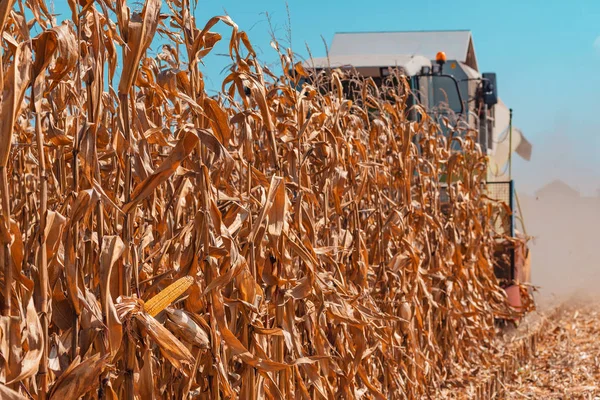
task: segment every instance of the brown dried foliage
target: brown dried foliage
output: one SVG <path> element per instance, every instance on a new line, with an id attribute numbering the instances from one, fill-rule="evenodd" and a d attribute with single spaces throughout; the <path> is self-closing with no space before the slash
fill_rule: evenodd
<path id="1" fill-rule="evenodd" d="M 379 91 L 371 81 L 359 81 L 356 104 L 343 98 L 340 71 L 321 77 L 319 87 L 307 86 L 300 92 L 291 89 L 306 72 L 291 62 L 291 53 L 280 53 L 283 71 L 294 71 L 279 77 L 261 67 L 247 37 L 228 17 L 214 17 L 200 30 L 186 0 L 147 0 L 140 13 L 133 12 L 122 0 L 73 2 L 71 22 L 54 27 L 44 0 L 30 0 L 25 3 L 35 18 L 27 23 L 22 4 L 4 0 L 0 4 L 3 55 L 0 135 L 2 302 L 4 312 L 0 322 L 0 390 L 3 398 L 247 398 L 418 398 L 432 393 L 465 365 L 484 361 L 494 333 L 494 318 L 506 312 L 506 300 L 493 275 L 490 257 L 494 236 L 482 190 L 486 164 L 470 132 L 448 139 L 422 109 L 420 123 L 406 120 L 406 86 L 401 78 Z M 222 37 L 209 30 L 219 22 L 230 26 L 229 52 L 233 63 L 219 97 L 207 97 L 199 63 Z M 193 287 L 155 318 L 146 313 L 142 304 L 179 278 L 193 276 Z M 442 173 L 452 177 L 450 214 L 440 213 L 439 183 Z M 155 58 L 147 51 L 159 31 L 169 42 Z M 450 150 L 452 141 L 460 144 L 460 152 Z"/>

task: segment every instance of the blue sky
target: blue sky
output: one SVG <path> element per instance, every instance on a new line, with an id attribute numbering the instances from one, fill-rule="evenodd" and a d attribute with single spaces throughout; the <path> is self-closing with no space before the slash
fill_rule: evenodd
<path id="1" fill-rule="evenodd" d="M 516 161 L 513 168 L 518 187 L 527 192 L 531 192 L 553 178 L 561 178 L 586 193 L 595 193 L 600 186 L 600 24 L 600 1 L 593 0 L 565 1 L 549 0 L 505 1 L 501 2 L 420 0 L 416 1 L 289 0 L 293 50 L 306 58 L 309 45 L 314 56 L 325 56 L 324 40 L 329 44 L 336 31 L 424 30 L 469 29 L 473 32 L 474 43 L 480 69 L 497 73 L 499 93 L 504 102 L 514 109 L 514 120 L 534 145 L 533 159 L 530 163 Z M 267 63 L 276 61 L 276 54 L 270 47 L 269 25 L 265 13 L 269 13 L 277 38 L 286 43 L 288 19 L 285 0 L 223 1 L 199 0 L 196 15 L 200 27 L 212 16 L 226 13 L 248 34 L 260 57 Z M 202 68 L 209 88 L 217 89 L 225 76 L 222 70 L 227 60 L 223 57 L 213 56 L 207 58 Z M 215 53 L 226 53 L 229 28 L 222 25 L 213 29 L 222 33 L 225 38 Z M 58 13 L 65 6 L 56 5 Z"/>

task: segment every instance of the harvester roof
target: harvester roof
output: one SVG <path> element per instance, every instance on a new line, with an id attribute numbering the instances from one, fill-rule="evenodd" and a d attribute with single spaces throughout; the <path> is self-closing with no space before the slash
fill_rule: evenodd
<path id="1" fill-rule="evenodd" d="M 453 31 L 416 31 L 394 32 L 344 32 L 335 34 L 329 51 L 329 57 L 347 56 L 355 56 L 359 57 L 372 56 L 398 55 L 408 56 L 422 56 L 433 61 L 439 51 L 445 51 L 448 60 L 454 60 L 462 62 L 474 69 L 478 70 L 471 32 L 467 30 L 457 30 Z"/>
<path id="2" fill-rule="evenodd" d="M 427 58 L 419 55 L 417 56 L 389 54 L 381 54 L 369 55 L 355 54 L 353 55 L 331 55 L 328 57 L 322 57 L 310 59 L 305 63 L 307 67 L 319 69 L 326 68 L 348 67 L 351 66 L 356 68 L 375 67 L 389 66 L 390 67 L 399 67 L 405 71 L 407 75 L 414 75 L 418 73 L 423 66 L 431 66 L 431 61 Z"/>

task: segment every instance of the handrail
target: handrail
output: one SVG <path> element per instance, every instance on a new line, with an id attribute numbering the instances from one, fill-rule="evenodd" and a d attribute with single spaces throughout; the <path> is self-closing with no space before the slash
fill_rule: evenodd
<path id="1" fill-rule="evenodd" d="M 454 83 L 456 89 L 460 104 L 461 109 L 459 113 L 462 116 L 464 113 L 464 105 L 461 92 L 460 91 L 458 82 L 454 76 L 448 74 L 434 73 L 432 72 L 428 73 L 424 73 L 420 72 L 422 73 L 416 75 L 416 76 L 421 77 L 445 77 L 451 79 Z"/>

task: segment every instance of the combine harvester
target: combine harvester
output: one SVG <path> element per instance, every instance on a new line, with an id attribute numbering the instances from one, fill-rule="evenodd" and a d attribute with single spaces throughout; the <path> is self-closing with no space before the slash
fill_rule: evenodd
<path id="1" fill-rule="evenodd" d="M 470 130 L 478 132 L 478 142 L 482 152 L 488 157 L 488 167 L 486 193 L 491 202 L 500 208 L 500 218 L 494 222 L 497 234 L 494 265 L 495 274 L 507 294 L 510 303 L 517 311 L 525 307 L 521 284 L 530 284 L 529 250 L 526 243 L 527 238 L 520 212 L 517 219 L 518 200 L 512 175 L 511 153 L 515 152 L 526 160 L 530 159 L 532 147 L 519 130 L 512 127 L 512 113 L 498 96 L 496 73 L 480 73 L 470 31 L 419 31 L 415 32 L 389 32 L 339 33 L 335 34 L 327 57 L 310 59 L 303 64 L 313 77 L 332 69 L 350 70 L 360 76 L 372 78 L 376 85 L 381 86 L 394 70 L 407 77 L 412 93 L 410 97 L 411 106 L 419 104 L 440 122 L 445 118 L 462 131 Z M 443 204 L 449 202 L 447 183 L 443 183 L 439 193 Z M 347 97 L 352 97 L 352 80 L 342 81 Z M 420 116 L 413 108 L 408 117 L 416 120 Z M 521 221 L 522 233 L 518 232 L 515 225 Z M 439 123 L 443 130 L 445 124 Z"/>

